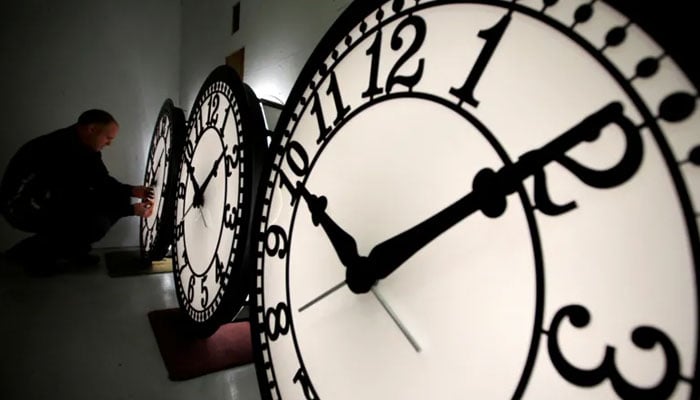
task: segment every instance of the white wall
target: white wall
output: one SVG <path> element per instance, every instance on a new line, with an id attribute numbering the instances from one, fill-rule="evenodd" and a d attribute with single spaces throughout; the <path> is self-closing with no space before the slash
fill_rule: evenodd
<path id="1" fill-rule="evenodd" d="M 183 31 L 181 91 L 182 108 L 189 110 L 200 87 L 209 72 L 217 66 L 225 63 L 226 56 L 245 46 L 244 81 L 251 86 L 258 96 L 279 103 L 284 103 L 301 69 L 318 42 L 351 0 L 183 0 Z M 241 19 L 239 31 L 231 36 L 231 24 L 233 4 L 241 2 Z"/>
<path id="2" fill-rule="evenodd" d="M 171 98 L 178 104 L 179 88 L 181 6 L 178 0 L 63 0 L 59 1 L 39 0 L 3 1 L 0 6 L 0 173 L 4 173 L 9 159 L 21 144 L 32 138 L 73 123 L 81 112 L 89 108 L 102 108 L 112 113 L 121 125 L 119 137 L 111 146 L 103 151 L 103 159 L 113 176 L 125 183 L 138 184 L 142 183 L 146 152 L 158 112 L 165 98 Z M 129 246 L 138 245 L 138 218 L 123 218 L 96 247 Z M 13 229 L 0 218 L 0 250 L 4 250 L 25 235 Z"/>

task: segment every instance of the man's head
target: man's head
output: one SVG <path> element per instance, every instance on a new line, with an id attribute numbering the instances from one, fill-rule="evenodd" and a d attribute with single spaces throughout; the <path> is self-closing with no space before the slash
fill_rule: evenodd
<path id="1" fill-rule="evenodd" d="M 83 112 L 78 119 L 77 127 L 78 133 L 82 142 L 91 149 L 97 152 L 101 151 L 104 147 L 108 146 L 117 135 L 119 128 L 118 124 L 112 115 L 103 110 L 94 109 Z"/>

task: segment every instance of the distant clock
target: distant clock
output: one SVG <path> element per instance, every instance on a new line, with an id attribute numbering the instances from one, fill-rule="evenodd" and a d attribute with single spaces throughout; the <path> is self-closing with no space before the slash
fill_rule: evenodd
<path id="1" fill-rule="evenodd" d="M 154 188 L 154 211 L 150 217 L 140 219 L 140 244 L 143 258 L 147 260 L 159 260 L 165 257 L 173 241 L 173 219 L 175 204 L 175 197 L 176 183 L 185 132 L 185 119 L 182 110 L 174 106 L 172 100 L 166 99 L 162 106 L 157 119 L 152 138 L 145 170 L 144 185 Z"/>
<path id="2" fill-rule="evenodd" d="M 248 250 L 251 213 L 265 149 L 265 130 L 260 105 L 252 90 L 243 83 L 234 70 L 226 66 L 220 66 L 212 71 L 202 86 L 190 112 L 184 149 L 177 187 L 177 203 L 175 216 L 174 275 L 177 297 L 181 308 L 189 318 L 196 333 L 205 336 L 211 334 L 223 323 L 230 321 L 242 308 L 249 292 L 248 280 L 251 272 Z"/>
<path id="3" fill-rule="evenodd" d="M 698 91 L 671 57 L 631 20 L 603 1 L 537 1 L 377 0 L 353 2 L 321 41 L 297 79 L 277 125 L 276 138 L 258 212 L 258 255 L 251 317 L 260 386 L 264 399 L 483 399 L 698 398 L 698 270 L 700 254 L 697 219 L 700 202 L 700 115 L 697 111 Z"/>

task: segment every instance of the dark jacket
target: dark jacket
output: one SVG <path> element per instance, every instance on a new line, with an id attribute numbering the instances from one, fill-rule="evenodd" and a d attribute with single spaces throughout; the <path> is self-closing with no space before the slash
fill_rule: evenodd
<path id="1" fill-rule="evenodd" d="M 0 184 L 0 211 L 15 228 L 31 232 L 39 231 L 42 223 L 49 223 L 58 216 L 64 217 L 78 214 L 93 213 L 107 216 L 115 220 L 123 216 L 134 214 L 130 199 L 132 187 L 121 183 L 110 175 L 102 160 L 100 152 L 95 152 L 80 141 L 75 125 L 32 139 L 21 147 L 11 160 Z"/>

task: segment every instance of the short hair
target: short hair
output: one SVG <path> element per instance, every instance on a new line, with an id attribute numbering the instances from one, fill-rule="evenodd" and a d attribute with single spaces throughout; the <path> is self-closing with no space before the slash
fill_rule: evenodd
<path id="1" fill-rule="evenodd" d="M 101 124 L 105 125 L 111 123 L 117 123 L 113 116 L 107 112 L 103 110 L 97 109 L 91 109 L 84 112 L 79 116 L 78 121 L 78 125 Z"/>

